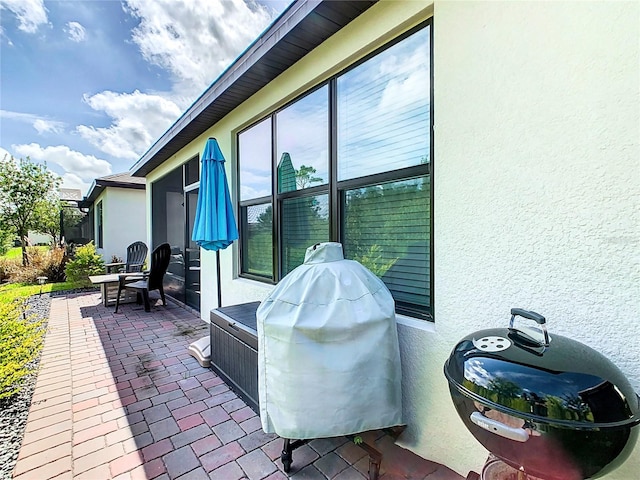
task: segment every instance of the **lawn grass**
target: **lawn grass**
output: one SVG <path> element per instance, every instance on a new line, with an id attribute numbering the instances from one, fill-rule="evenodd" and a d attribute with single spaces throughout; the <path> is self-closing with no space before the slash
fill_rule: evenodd
<path id="1" fill-rule="evenodd" d="M 40 285 L 25 284 L 17 283 L 12 283 L 0 285 L 0 303 L 9 303 L 16 299 L 25 299 L 30 296 L 40 294 L 40 292 L 45 293 L 53 292 L 76 289 L 85 286 L 82 282 L 68 282 L 52 283 L 42 285 L 42 291 Z"/>
<path id="2" fill-rule="evenodd" d="M 1 257 L 11 260 L 19 259 L 20 261 L 22 258 L 22 248 L 20 247 L 14 247 L 10 249 L 9 249 L 6 254 Z M 35 247 L 28 247 L 31 248 L 35 248 L 40 249 L 45 251 L 51 248 L 47 246 L 37 246 Z"/>
<path id="3" fill-rule="evenodd" d="M 86 283 L 79 281 L 66 281 L 55 283 L 47 283 L 43 285 L 23 283 L 12 283 L 0 284 L 0 304 L 5 304 L 17 299 L 26 299 L 33 295 L 76 289 L 86 287 Z M 1 258 L 14 261 L 21 261 L 22 255 L 21 247 L 15 247 L 8 250 L 8 252 L 0 257 Z M 30 247 L 46 251 L 52 247 L 44 246 Z"/>

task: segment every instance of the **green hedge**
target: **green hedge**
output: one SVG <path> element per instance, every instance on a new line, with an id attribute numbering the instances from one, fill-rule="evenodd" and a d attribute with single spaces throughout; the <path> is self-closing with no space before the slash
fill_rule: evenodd
<path id="1" fill-rule="evenodd" d="M 42 327 L 43 322 L 28 316 L 24 318 L 23 313 L 25 306 L 23 301 L 17 300 L 10 303 L 0 303 L 0 400 L 11 396 L 19 391 L 23 380 L 31 371 L 32 365 L 29 363 L 37 358 L 42 347 L 45 331 Z"/>

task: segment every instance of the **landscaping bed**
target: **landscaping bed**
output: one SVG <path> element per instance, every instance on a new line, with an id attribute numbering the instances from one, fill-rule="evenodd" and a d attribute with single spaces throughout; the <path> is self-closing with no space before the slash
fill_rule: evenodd
<path id="1" fill-rule="evenodd" d="M 13 469 L 17 460 L 26 424 L 32 397 L 36 383 L 40 354 L 27 365 L 31 371 L 24 379 L 19 392 L 8 398 L 0 399 L 0 479 L 5 480 L 11 479 Z M 50 298 L 49 294 L 31 296 L 27 301 L 27 316 L 31 316 L 33 321 L 43 321 L 42 328 L 46 328 L 46 323 L 49 316 Z"/>

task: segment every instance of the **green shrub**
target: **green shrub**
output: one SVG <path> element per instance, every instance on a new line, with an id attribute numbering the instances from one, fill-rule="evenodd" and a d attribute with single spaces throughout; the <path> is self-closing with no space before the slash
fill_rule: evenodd
<path id="1" fill-rule="evenodd" d="M 73 260 L 68 261 L 66 265 L 65 271 L 67 279 L 72 282 L 80 282 L 88 287 L 91 283 L 88 277 L 94 275 L 104 274 L 105 270 L 104 261 L 101 256 L 96 253 L 96 249 L 94 244 L 91 242 L 87 244 L 76 248 Z"/>
<path id="2" fill-rule="evenodd" d="M 381 277 L 386 273 L 388 269 L 392 267 L 395 262 L 395 259 L 384 258 L 382 249 L 379 245 L 375 244 L 370 246 L 368 250 L 364 251 L 361 256 L 356 256 L 353 260 L 357 261 L 368 269 L 377 276 Z"/>
<path id="3" fill-rule="evenodd" d="M 45 331 L 42 327 L 42 321 L 36 321 L 31 317 L 23 318 L 24 305 L 23 301 L 16 301 L 6 304 L 0 304 L 0 400 L 12 396 L 20 389 L 23 379 L 31 372 L 33 367 L 30 363 L 37 358 L 41 350 Z"/>

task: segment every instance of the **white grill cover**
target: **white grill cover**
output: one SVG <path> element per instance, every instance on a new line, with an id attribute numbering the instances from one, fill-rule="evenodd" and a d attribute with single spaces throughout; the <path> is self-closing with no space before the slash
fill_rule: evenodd
<path id="1" fill-rule="evenodd" d="M 291 439 L 306 439 L 338 436 L 393 426 L 401 425 L 401 369 L 393 298 L 383 282 L 358 262 L 343 259 L 341 243 L 325 243 L 307 249 L 304 263 L 286 276 L 257 310 L 259 403 L 262 426 L 265 432 Z"/>

